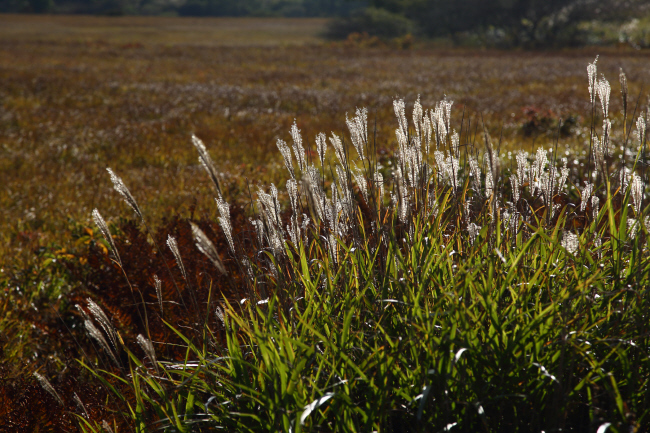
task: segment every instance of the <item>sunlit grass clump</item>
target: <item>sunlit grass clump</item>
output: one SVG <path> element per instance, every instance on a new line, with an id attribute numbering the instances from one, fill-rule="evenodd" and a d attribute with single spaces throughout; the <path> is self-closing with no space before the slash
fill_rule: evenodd
<path id="1" fill-rule="evenodd" d="M 362 108 L 346 119 L 350 138 L 318 134 L 311 150 L 295 123 L 290 132 L 291 144 L 277 140 L 289 176 L 282 192 L 274 185 L 252 191 L 248 197 L 224 197 L 218 167 L 199 138 L 192 138 L 201 162 L 214 183 L 221 245 L 205 227 L 190 222 L 192 239 L 220 276 L 211 281 L 191 274 L 175 236 L 168 236 L 166 248 L 149 233 L 160 258 L 168 247 L 172 253 L 152 278 L 156 302 L 147 301 L 144 288 L 135 286 L 109 229 L 98 211 L 93 214 L 113 259 L 114 271 L 123 273 L 138 312 L 140 335 L 127 342 L 95 301 L 79 307 L 88 333 L 101 349 L 99 357 L 80 360 L 111 392 L 115 417 L 99 421 L 78 410 L 79 423 L 85 431 L 108 431 L 125 422 L 138 431 L 479 431 L 635 431 L 650 422 L 649 298 L 649 269 L 646 154 L 646 113 L 628 109 L 626 78 L 621 72 L 625 132 L 614 136 L 608 112 L 611 86 L 604 77 L 598 79 L 595 60 L 588 68 L 591 127 L 590 147 L 585 158 L 558 154 L 557 141 L 531 155 L 523 151 L 507 162 L 488 133 L 477 133 L 476 125 L 451 124 L 452 101 L 445 99 L 428 111 L 416 101 L 408 118 L 404 100 L 395 101 L 397 147 L 392 158 L 379 159 L 377 139 Z M 112 181 L 147 229 L 145 216 L 122 180 L 111 171 Z M 177 343 L 159 342 L 150 334 L 149 321 L 161 319 Z M 246 204 L 246 219 L 231 220 L 231 205 Z M 168 309 L 184 312 L 184 323 L 167 322 Z"/>

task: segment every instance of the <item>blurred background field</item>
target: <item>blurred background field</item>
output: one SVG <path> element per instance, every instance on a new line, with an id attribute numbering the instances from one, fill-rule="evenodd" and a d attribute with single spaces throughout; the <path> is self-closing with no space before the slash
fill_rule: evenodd
<path id="1" fill-rule="evenodd" d="M 173 45 L 185 44 L 210 46 L 273 45 L 316 43 L 320 42 L 327 20 L 322 18 L 277 18 L 271 19 L 249 18 L 189 18 L 136 16 L 120 17 L 53 15 L 7 15 L 0 15 L 0 32 L 3 41 L 75 43 L 83 42 L 94 43 L 102 42 L 120 44 L 139 43 Z"/>

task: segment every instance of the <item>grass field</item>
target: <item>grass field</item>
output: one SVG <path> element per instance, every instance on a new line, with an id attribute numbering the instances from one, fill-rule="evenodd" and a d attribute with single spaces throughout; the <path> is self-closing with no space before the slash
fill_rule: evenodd
<path id="1" fill-rule="evenodd" d="M 345 113 L 366 105 L 382 130 L 377 138 L 388 147 L 393 136 L 390 124 L 392 98 L 399 96 L 413 102 L 419 93 L 425 106 L 447 95 L 455 101 L 455 114 L 462 117 L 463 109 L 476 127 L 482 118 L 497 138 L 503 126 L 505 141 L 532 149 L 538 130 L 527 136 L 520 135 L 522 125 L 534 117 L 575 117 L 583 129 L 588 98 L 584 97 L 584 65 L 596 55 L 592 50 L 544 53 L 429 50 L 426 46 L 406 51 L 335 44 L 313 43 L 322 21 L 279 20 L 194 20 L 159 18 L 122 18 L 1 16 L 0 31 L 1 122 L 3 203 L 0 218 L 3 240 L 3 262 L 29 257 L 34 243 L 64 240 L 67 218 L 87 222 L 91 209 L 101 203 L 109 216 L 118 215 L 117 201 L 108 191 L 104 168 L 110 165 L 139 186 L 142 197 L 156 197 L 145 205 L 152 216 L 164 209 L 181 209 L 195 198 L 201 200 L 205 181 L 196 176 L 197 164 L 188 140 L 191 132 L 201 136 L 222 162 L 234 187 L 241 188 L 244 177 L 255 183 L 263 176 L 271 180 L 279 162 L 274 152 L 276 137 L 283 137 L 295 118 L 311 142 L 316 133 L 340 130 Z M 612 76 L 622 66 L 628 74 L 631 95 L 638 95 L 648 57 L 645 52 L 625 51 L 608 53 L 600 69 Z M 565 137 L 560 145 L 583 145 L 587 135 Z M 180 28 L 179 38 L 168 33 L 171 28 Z M 250 26 L 270 34 L 249 33 Z M 621 110 L 615 98 L 612 113 Z M 260 169 L 273 172 L 259 177 Z"/>
<path id="2" fill-rule="evenodd" d="M 76 353 L 68 336 L 56 341 L 67 330 L 58 322 L 74 323 L 73 303 L 81 303 L 91 284 L 110 278 L 103 267 L 84 270 L 91 257 L 86 249 L 100 238 L 90 215 L 95 207 L 123 233 L 132 233 L 122 220 L 132 214 L 113 190 L 105 168 L 110 167 L 124 179 L 154 229 L 168 227 L 174 215 L 217 221 L 213 189 L 199 162 L 190 138 L 193 133 L 203 140 L 215 161 L 226 198 L 243 204 L 258 185 L 274 182 L 283 191 L 287 174 L 276 146 L 277 138 L 290 141 L 289 131 L 294 120 L 302 132 L 310 157 L 316 159 L 315 136 L 319 131 L 347 136 L 344 119 L 359 107 L 367 107 L 369 130 L 375 130 L 378 155 L 392 155 L 396 146 L 393 99 L 405 98 L 408 114 L 419 94 L 424 107 L 434 107 L 445 95 L 454 101 L 452 125 L 463 126 L 462 141 L 481 148 L 485 131 L 500 148 L 504 166 L 515 167 L 514 151 L 522 149 L 534 154 L 538 146 L 552 147 L 558 135 L 560 153 L 567 149 L 579 157 L 589 151 L 590 105 L 585 68 L 599 52 L 598 69 L 612 81 L 611 117 L 615 142 L 624 142 L 625 132 L 617 79 L 621 67 L 627 75 L 632 111 L 640 94 L 637 116 L 646 103 L 649 52 L 615 48 L 536 52 L 439 49 L 420 41 L 409 49 L 398 49 L 392 43 L 326 42 L 319 39 L 324 20 L 60 17 L 0 15 L 0 249 L 3 296 L 0 301 L 5 318 L 0 329 L 4 350 L 2 364 L 6 377 L 25 378 L 38 369 L 52 376 L 61 373 L 59 387 L 68 386 L 63 371 L 73 366 Z M 15 401 L 5 382 L 0 405 Z M 70 263 L 68 267 L 51 271 L 52 258 Z M 15 409 L 3 407 L 0 416 L 12 417 Z M 439 278 L 453 285 L 458 283 L 451 274 Z M 136 237 L 131 243 L 146 248 L 147 241 Z M 137 286 L 151 285 L 151 276 L 144 276 Z M 428 328 L 411 334 L 416 340 L 429 332 Z M 96 403 L 97 416 L 109 415 Z M 285 419 L 267 425 L 287 427 Z M 248 216 L 241 210 L 239 223 L 244 224 Z M 68 414 L 66 425 L 75 425 L 74 417 Z M 558 118 L 568 125 L 558 132 Z M 62 276 L 74 274 L 74 285 Z M 359 299 L 345 300 L 359 308 Z M 138 261 L 138 251 L 130 252 L 132 259 Z M 124 286 L 115 292 L 128 294 Z M 448 421 L 436 418 L 436 426 Z"/>

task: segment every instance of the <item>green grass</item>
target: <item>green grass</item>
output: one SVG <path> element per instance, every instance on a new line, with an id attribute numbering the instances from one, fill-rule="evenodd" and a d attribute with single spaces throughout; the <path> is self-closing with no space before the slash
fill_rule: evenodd
<path id="1" fill-rule="evenodd" d="M 518 161 L 511 170 L 502 166 L 488 138 L 480 176 L 469 176 L 470 159 L 479 149 L 455 150 L 451 134 L 435 135 L 431 145 L 460 160 L 456 179 L 439 154 L 420 161 L 408 149 L 420 149 L 417 139 L 396 151 L 391 178 L 386 172 L 383 192 L 375 181 L 375 170 L 381 170 L 371 134 L 356 137 L 352 127 L 352 143 L 339 158 L 335 176 L 314 157 L 313 169 L 303 165 L 300 146 L 294 147 L 295 167 L 289 152 L 287 168 L 304 176 L 297 196 L 290 201 L 292 211 L 281 216 L 272 197 L 260 190 L 255 208 L 258 242 L 239 234 L 220 256 L 230 258 L 225 274 L 237 279 L 242 298 L 213 297 L 223 285 L 209 285 L 206 306 L 188 328 L 165 320 L 168 330 L 176 334 L 185 353 L 181 359 L 164 359 L 165 346 L 139 336 L 140 350 L 130 341 L 104 351 L 124 355 L 113 367 L 79 361 L 112 391 L 115 401 L 136 432 L 156 428 L 169 431 L 441 431 L 453 429 L 460 431 L 636 431 L 649 422 L 650 357 L 647 314 L 650 264 L 647 206 L 643 207 L 645 142 L 623 141 L 624 153 L 601 157 L 593 153 L 601 174 L 593 176 L 599 201 L 580 210 L 580 192 L 560 186 L 544 186 L 547 178 L 559 182 L 559 160 L 543 149 Z M 565 176 L 576 186 L 594 166 L 573 162 Z M 639 173 L 618 187 L 610 180 L 623 163 Z M 512 201 L 509 178 L 527 172 L 520 199 Z M 324 183 L 336 191 L 342 205 L 335 214 L 319 211 L 319 205 L 336 206 L 336 199 L 322 194 Z M 220 204 L 220 224 L 227 239 L 232 230 L 228 212 Z M 312 222 L 290 240 L 287 234 L 308 217 Z M 98 425 L 79 417 L 88 431 L 98 431 Z M 400 127 L 413 141 L 417 128 Z M 273 240 L 286 224 L 287 230 L 279 244 Z M 351 176 L 356 165 L 364 166 L 359 175 Z M 531 186 L 539 181 L 540 194 Z M 301 142 L 292 131 L 293 143 Z M 317 177 L 305 177 L 311 169 Z"/>
<path id="2" fill-rule="evenodd" d="M 413 237 L 389 229 L 381 237 L 363 236 L 359 243 L 339 241 L 339 261 L 334 263 L 326 245 L 316 237 L 308 244 L 288 245 L 277 267 L 273 295 L 268 299 L 250 298 L 241 306 L 224 304 L 226 344 L 214 346 L 213 328 L 203 327 L 203 338 L 193 339 L 172 324 L 168 324 L 187 344 L 186 363 L 161 361 L 154 366 L 123 345 L 129 356 L 129 377 L 96 371 L 102 381 L 108 374 L 129 386 L 138 398 L 129 402 L 136 431 L 157 427 L 178 431 L 218 429 L 246 431 L 438 431 L 452 424 L 460 431 L 535 431 L 561 428 L 572 431 L 592 431 L 608 421 L 613 432 L 646 425 L 649 413 L 647 384 L 649 373 L 647 309 L 648 252 L 638 239 L 629 243 L 624 224 L 615 227 L 616 212 L 609 200 L 598 217 L 606 223 L 601 231 L 612 236 L 597 249 L 592 242 L 598 224 L 594 222 L 581 233 L 578 253 L 570 254 L 561 246 L 559 229 L 566 222 L 565 212 L 559 217 L 554 229 L 533 228 L 516 238 L 486 224 L 472 246 L 463 232 L 455 229 L 448 239 L 451 223 L 442 216 L 426 221 L 416 220 Z M 325 397 L 329 399 L 307 416 L 306 408 Z M 269 280 L 258 268 L 256 284 Z M 440 206 L 441 212 L 450 208 L 447 195 Z M 391 220 L 388 227 L 400 226 Z"/>

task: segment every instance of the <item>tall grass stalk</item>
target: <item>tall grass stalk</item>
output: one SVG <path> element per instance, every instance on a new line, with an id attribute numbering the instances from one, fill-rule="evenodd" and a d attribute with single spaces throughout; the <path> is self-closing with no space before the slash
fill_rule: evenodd
<path id="1" fill-rule="evenodd" d="M 352 157 L 348 143 L 333 133 L 330 139 L 336 158 L 329 158 L 325 134 L 316 136 L 317 165 L 310 163 L 297 125 L 291 127 L 292 148 L 281 139 L 278 144 L 291 179 L 287 183 L 290 211 L 284 211 L 277 187 L 259 191 L 252 222 L 256 235 L 255 252 L 236 246 L 216 168 L 199 139 L 192 137 L 218 193 L 217 201 L 228 246 L 237 266 L 227 268 L 207 235 L 192 225 L 198 247 L 224 275 L 245 274 L 247 299 L 235 300 L 217 299 L 217 309 L 208 308 L 201 332 L 188 335 L 173 322 L 166 325 L 184 344 L 185 360 L 166 359 L 148 338 L 137 336 L 148 362 L 136 354 L 133 342 L 120 342 L 128 358 L 128 371 L 96 368 L 80 360 L 112 392 L 137 431 L 354 431 L 601 431 L 633 431 L 650 422 L 649 296 L 648 212 L 645 177 L 634 173 L 645 162 L 645 122 L 637 121 L 638 146 L 621 139 L 624 149 L 619 162 L 612 143 L 618 139 L 608 122 L 610 86 L 605 78 L 598 80 L 594 61 L 588 69 L 592 122 L 587 168 L 557 158 L 557 141 L 551 159 L 542 147 L 533 156 L 520 151 L 510 169 L 486 132 L 483 152 L 469 143 L 461 153 L 459 136 L 452 128 L 451 101 L 445 99 L 428 111 L 415 102 L 411 124 L 407 121 L 405 101 L 395 101 L 397 146 L 391 170 L 378 162 L 376 137 L 369 137 L 365 109 L 346 119 L 357 158 Z M 597 95 L 605 124 L 597 135 Z M 83 421 L 84 431 L 99 431 L 102 427 Z"/>

